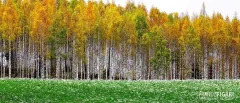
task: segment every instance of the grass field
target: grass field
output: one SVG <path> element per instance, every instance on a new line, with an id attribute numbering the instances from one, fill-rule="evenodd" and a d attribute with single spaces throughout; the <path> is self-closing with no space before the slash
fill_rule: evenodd
<path id="1" fill-rule="evenodd" d="M 182 102 L 186 103 L 191 102 L 207 102 L 211 103 L 216 102 L 240 102 L 240 80 L 190 80 L 182 81 L 178 80 L 166 81 L 95 81 L 97 80 L 89 81 L 61 80 L 48 80 L 14 79 L 0 79 L 0 103 L 13 102 L 37 102 L 66 103 L 66 102 L 73 103 L 80 103 L 85 102 L 94 103 L 92 102 L 101 103 L 111 103 L 116 102 L 139 103 L 154 102 L 152 103 L 178 102 Z"/>

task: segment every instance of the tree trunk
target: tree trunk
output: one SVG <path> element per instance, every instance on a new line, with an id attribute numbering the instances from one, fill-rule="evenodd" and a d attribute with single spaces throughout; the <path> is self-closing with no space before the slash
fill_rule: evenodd
<path id="1" fill-rule="evenodd" d="M 90 77 L 90 72 L 89 74 L 90 70 L 90 59 L 89 55 L 90 57 L 89 50 L 89 44 L 85 44 L 87 45 L 87 57 L 86 55 L 87 61 L 87 78 L 89 81 Z"/>
<path id="2" fill-rule="evenodd" d="M 8 47 L 9 52 L 8 50 L 9 54 L 9 59 L 8 64 L 9 74 L 9 78 L 11 78 L 11 41 L 9 39 L 8 43 L 9 49 Z"/>
<path id="3" fill-rule="evenodd" d="M 229 79 L 233 79 L 232 72 L 232 66 L 233 62 L 232 64 L 232 58 L 233 52 L 231 51 L 229 59 L 230 64 L 229 62 Z"/>
<path id="4" fill-rule="evenodd" d="M 44 47 L 44 44 L 42 40 L 41 45 L 41 52 L 40 50 L 41 54 L 40 52 L 41 58 L 40 62 L 41 60 L 40 66 L 41 64 L 41 77 L 42 79 L 45 78 L 44 71 L 44 67 L 45 69 L 44 64 L 44 58 L 45 60 L 44 53 L 44 49 L 43 51 Z"/>
<path id="5" fill-rule="evenodd" d="M 81 81 L 83 78 L 83 70 L 82 66 L 83 68 L 82 63 L 82 57 L 80 60 L 80 64 L 81 76 Z"/>
<path id="6" fill-rule="evenodd" d="M 56 77 L 58 79 L 59 79 L 61 75 L 60 72 L 61 74 L 60 69 L 61 64 L 60 61 L 60 55 L 57 54 L 56 57 L 56 74 L 55 75 L 57 76 L 53 76 Z M 53 59 L 51 56 L 51 67 L 53 66 Z M 51 72 L 51 76 L 55 74 L 53 74 L 53 69 L 51 68 Z M 58 49 L 57 48 L 57 50 L 58 50 Z M 52 77 L 52 78 L 53 78 L 53 77 Z"/>
<path id="7" fill-rule="evenodd" d="M 111 45 L 109 43 L 108 50 L 108 69 L 106 71 L 106 75 L 111 74 L 109 73 L 111 66 Z M 106 79 L 110 79 L 110 75 L 108 76 L 107 77 Z M 109 70 L 109 71 L 108 72 L 108 70 Z"/>
<path id="8" fill-rule="evenodd" d="M 6 72 L 6 65 L 4 64 L 4 61 L 6 60 L 6 57 L 4 53 L 5 60 L 4 60 L 4 58 L 3 58 L 3 77 L 5 77 L 5 72 Z M 3 49 L 4 49 L 4 51 L 5 51 L 5 40 L 3 40 Z M 6 61 L 6 64 L 7 64 L 7 61 Z M 4 52 L 5 53 L 5 52 Z"/>
<path id="9" fill-rule="evenodd" d="M 205 49 L 204 52 L 205 50 L 204 57 L 204 66 L 203 70 L 204 68 L 203 73 L 203 79 L 207 79 L 208 75 L 207 77 L 208 71 L 207 70 L 208 68 L 207 63 L 208 65 L 207 61 L 208 63 L 208 48 L 207 45 Z"/>
<path id="10" fill-rule="evenodd" d="M 99 30 L 98 30 L 97 43 L 97 64 L 98 76 L 98 80 L 100 80 L 100 70 L 99 65 L 100 67 L 99 63 L 100 49 L 100 41 L 99 34 Z"/>
<path id="11" fill-rule="evenodd" d="M 72 54 L 73 62 L 71 63 L 73 63 L 74 77 L 75 80 L 78 80 L 78 61 L 76 53 L 76 51 L 77 50 L 73 49 Z M 75 40 L 73 40 L 73 47 L 75 47 Z"/>
<path id="12" fill-rule="evenodd" d="M 221 79 L 225 79 L 225 66 L 224 57 L 225 57 L 223 53 L 222 54 L 221 60 L 222 64 L 222 67 L 221 74 L 222 72 Z"/>
<path id="13" fill-rule="evenodd" d="M 150 54 L 151 56 L 150 51 L 150 46 L 149 46 L 148 50 L 148 54 L 147 57 L 148 55 L 147 60 L 147 67 L 149 70 L 148 69 L 149 73 L 148 76 L 149 74 L 148 79 L 151 80 L 151 71 L 150 58 L 151 57 Z"/>

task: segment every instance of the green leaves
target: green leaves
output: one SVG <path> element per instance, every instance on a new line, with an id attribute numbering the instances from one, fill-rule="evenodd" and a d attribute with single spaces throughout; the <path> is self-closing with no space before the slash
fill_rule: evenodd
<path id="1" fill-rule="evenodd" d="M 144 33 L 142 36 L 142 42 L 141 42 L 143 46 L 149 46 L 151 42 L 151 37 L 150 39 L 149 33 Z"/>
<path id="2" fill-rule="evenodd" d="M 166 71 L 168 69 L 170 62 L 170 51 L 166 46 L 166 40 L 164 39 L 162 34 L 163 34 L 162 28 L 158 28 L 156 27 L 151 31 L 155 36 L 155 42 L 156 44 L 154 56 L 151 61 L 151 64 L 155 70 L 159 71 L 163 71 L 161 70 Z"/>
<path id="3" fill-rule="evenodd" d="M 146 18 L 143 14 L 137 14 L 135 18 L 135 27 L 137 32 L 138 38 L 141 38 L 143 34 L 147 32 L 149 27 L 148 28 L 148 24 Z"/>

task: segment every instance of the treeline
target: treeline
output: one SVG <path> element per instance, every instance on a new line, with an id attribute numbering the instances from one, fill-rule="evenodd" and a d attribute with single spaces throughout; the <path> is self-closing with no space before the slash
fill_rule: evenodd
<path id="1" fill-rule="evenodd" d="M 170 13 L 168 14 L 154 7 L 148 12 L 143 4 L 136 5 L 130 1 L 127 2 L 126 7 L 115 5 L 114 1 L 105 4 L 101 1 L 69 0 L 3 0 L 0 4 L 0 67 L 1 77 L 36 78 L 88 79 L 130 79 L 134 80 L 159 79 L 238 79 L 240 76 L 240 47 L 239 42 L 240 20 L 235 16 L 232 20 L 228 17 L 224 17 L 219 13 L 215 13 L 210 16 L 206 14 L 204 3 L 200 15 L 195 15 L 191 17 L 187 14 Z"/>

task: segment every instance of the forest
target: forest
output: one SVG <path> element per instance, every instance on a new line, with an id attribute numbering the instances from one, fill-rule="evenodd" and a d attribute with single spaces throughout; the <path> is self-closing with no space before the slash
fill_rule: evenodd
<path id="1" fill-rule="evenodd" d="M 106 3 L 92 0 L 87 1 L 81 0 L 1 0 L 0 6 L 0 78 L 11 78 L 72 79 L 78 80 L 87 79 L 132 80 L 167 80 L 178 79 L 182 80 L 189 79 L 238 79 L 240 76 L 240 45 L 239 41 L 240 29 L 240 22 L 236 14 L 232 19 L 228 16 L 224 17 L 219 13 L 207 14 L 204 2 L 199 10 L 199 14 L 194 14 L 190 16 L 188 13 L 166 13 L 153 6 L 149 11 L 144 4 L 135 5 L 131 0 L 127 2 L 125 7 L 115 4 L 114 1 Z"/>

